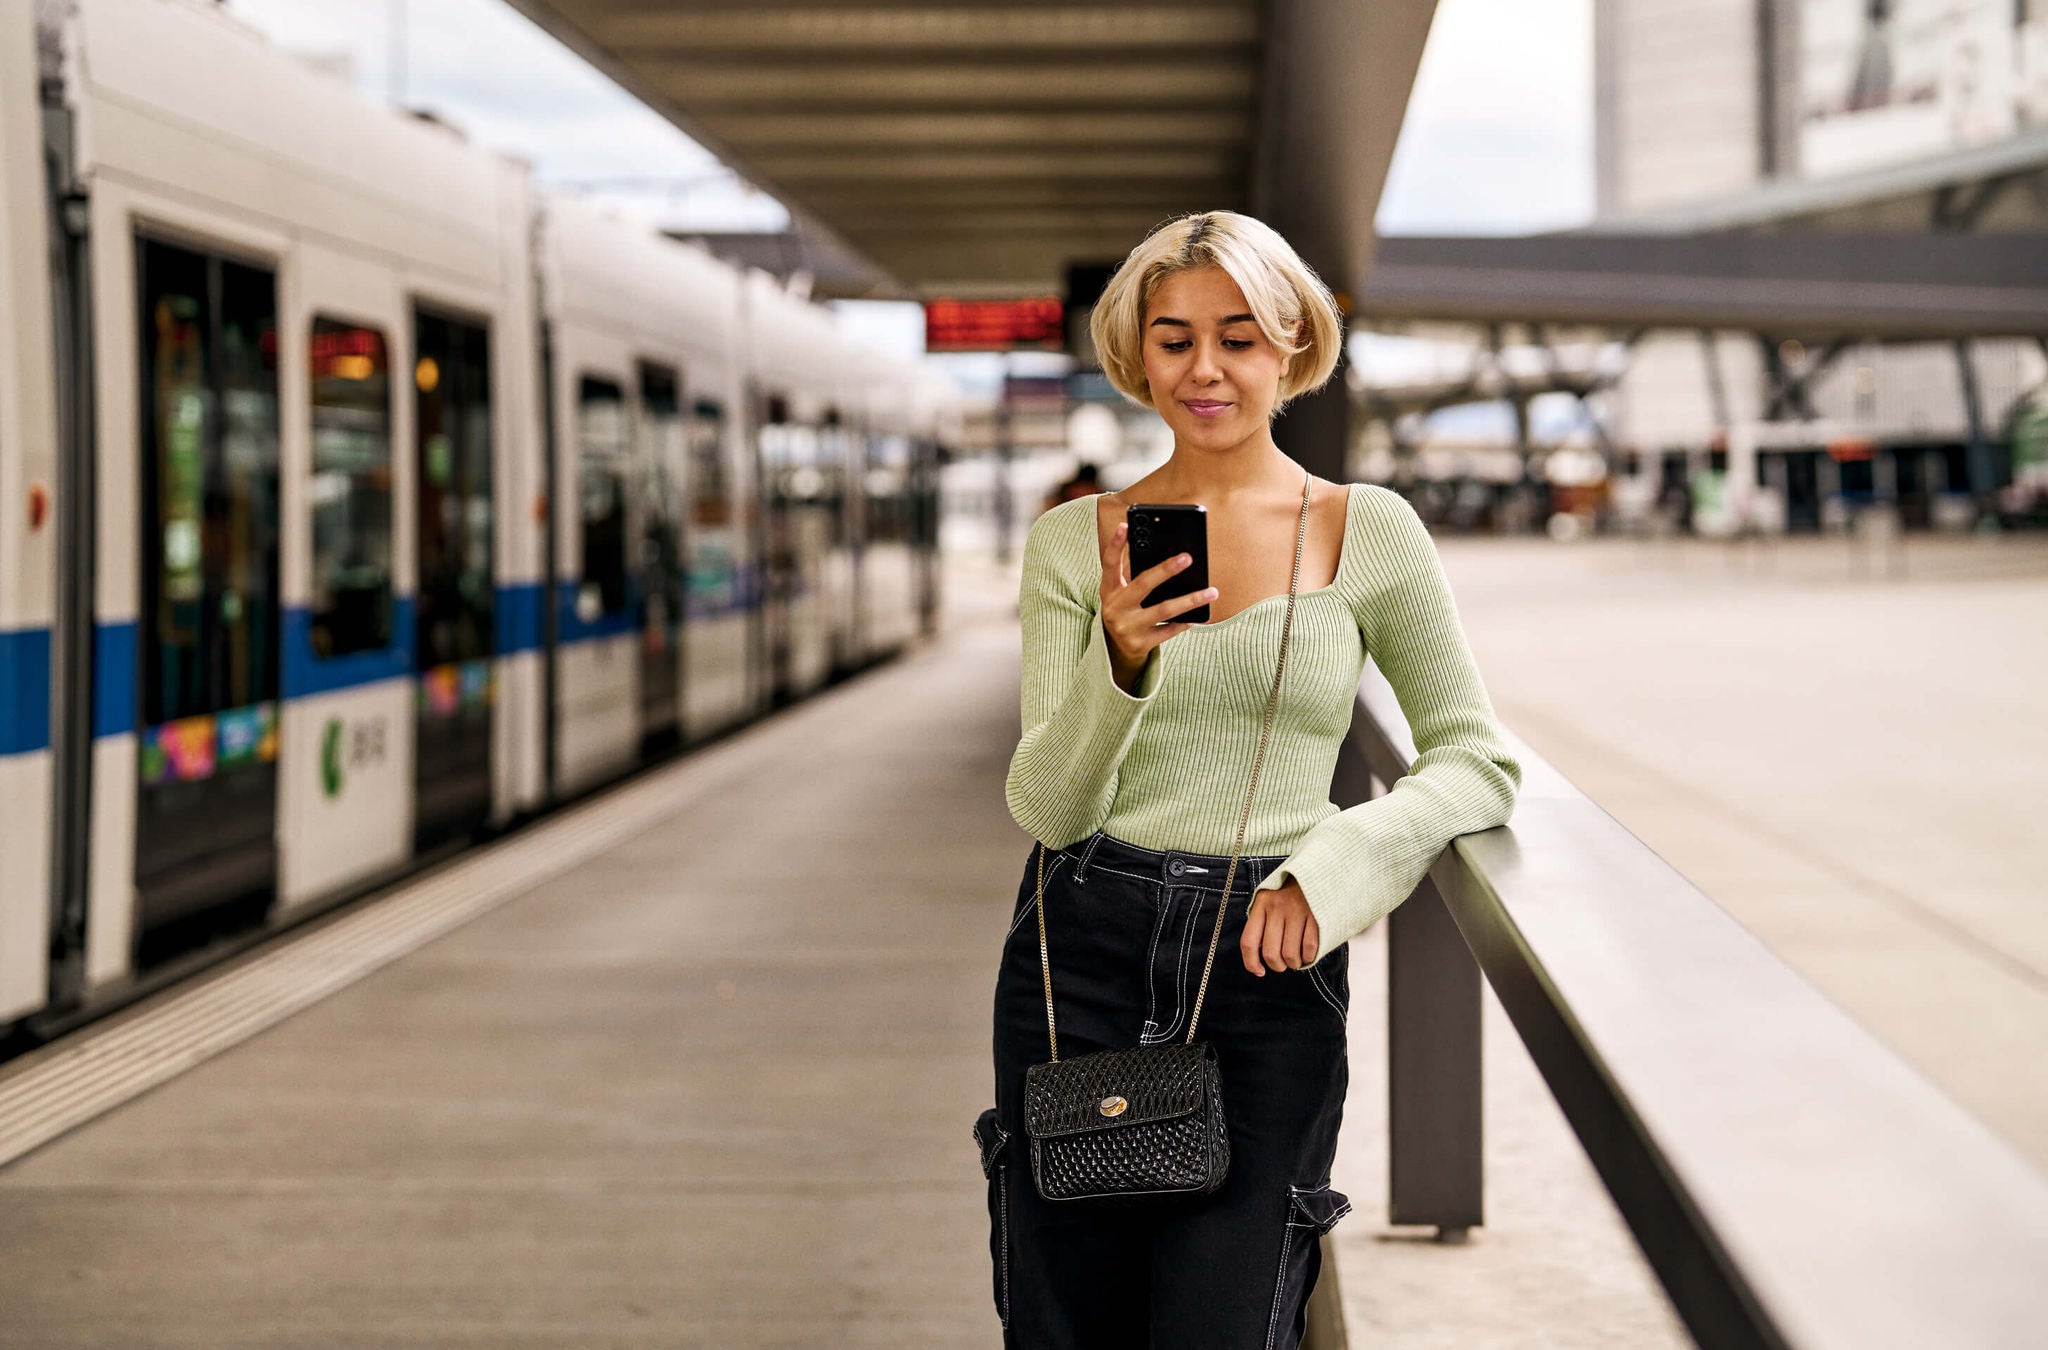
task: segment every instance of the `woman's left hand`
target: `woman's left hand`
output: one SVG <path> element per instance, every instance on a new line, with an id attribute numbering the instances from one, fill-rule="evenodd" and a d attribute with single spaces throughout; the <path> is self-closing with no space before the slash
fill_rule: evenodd
<path id="1" fill-rule="evenodd" d="M 1256 892 L 1239 947 L 1246 969 L 1259 977 L 1272 970 L 1299 970 L 1314 964 L 1319 950 L 1319 928 L 1299 884 L 1291 878 L 1277 889 Z"/>

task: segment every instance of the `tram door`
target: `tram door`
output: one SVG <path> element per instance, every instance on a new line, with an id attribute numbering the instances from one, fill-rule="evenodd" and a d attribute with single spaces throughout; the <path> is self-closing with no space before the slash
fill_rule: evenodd
<path id="1" fill-rule="evenodd" d="M 145 238 L 138 240 L 141 358 L 138 661 L 138 797 L 135 847 L 140 959 L 183 945 L 181 930 L 258 915 L 275 895 L 280 662 L 278 333 L 275 276 L 268 270 Z"/>
<path id="2" fill-rule="evenodd" d="M 495 634 L 493 527 L 493 437 L 488 333 L 483 326 L 419 309 L 415 315 L 414 382 L 419 486 L 415 794 L 415 848 L 421 849 L 480 830 L 488 821 L 492 799 L 491 761 Z"/>
<path id="3" fill-rule="evenodd" d="M 637 559 L 642 600 L 640 659 L 641 724 L 644 750 L 653 751 L 673 744 L 679 739 L 681 652 L 683 637 L 683 563 L 679 528 L 680 508 L 678 479 L 682 469 L 684 427 L 678 377 L 675 370 L 643 363 L 639 371 L 641 400 L 636 451 L 642 508 Z"/>
<path id="4" fill-rule="evenodd" d="M 780 705 L 789 698 L 794 639 L 792 605 L 798 582 L 798 566 L 790 484 L 793 450 L 787 403 L 777 395 L 764 398 L 757 434 L 757 477 L 762 506 L 760 598 L 764 682 L 769 705 Z"/>

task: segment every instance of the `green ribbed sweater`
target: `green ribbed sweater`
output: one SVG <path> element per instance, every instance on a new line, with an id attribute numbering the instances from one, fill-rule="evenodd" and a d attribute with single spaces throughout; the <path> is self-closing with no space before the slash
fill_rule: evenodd
<path id="1" fill-rule="evenodd" d="M 1331 585 L 1298 594 L 1286 672 L 1243 848 L 1245 856 L 1287 856 L 1260 889 L 1297 880 L 1316 919 L 1324 952 L 1366 930 L 1410 895 L 1452 837 L 1507 822 L 1521 781 L 1466 641 L 1439 558 L 1425 525 L 1402 496 L 1375 484 L 1351 484 L 1339 568 Z M 1132 694 L 1113 681 L 1101 611 L 1096 496 L 1048 509 L 1032 526 L 1023 554 L 1020 592 L 1023 732 L 1005 783 L 1009 811 L 1032 837 L 1057 849 L 1099 831 L 1141 847 L 1229 855 L 1272 681 L 1286 605 L 1284 592 L 1168 639 L 1151 654 Z M 1329 799 L 1332 776 L 1369 653 L 1399 698 L 1419 754 L 1410 770 L 1385 795 L 1340 811 Z"/>

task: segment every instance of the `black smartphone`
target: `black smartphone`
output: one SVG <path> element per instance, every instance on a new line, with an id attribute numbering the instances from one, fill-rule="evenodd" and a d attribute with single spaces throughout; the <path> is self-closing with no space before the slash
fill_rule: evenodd
<path id="1" fill-rule="evenodd" d="M 1127 509 L 1129 564 L 1132 577 L 1182 552 L 1190 554 L 1191 564 L 1165 580 L 1147 595 L 1142 603 L 1148 606 L 1209 587 L 1205 506 L 1197 504 L 1131 504 Z M 1208 622 L 1210 615 L 1210 604 L 1204 603 L 1172 618 L 1171 622 Z"/>

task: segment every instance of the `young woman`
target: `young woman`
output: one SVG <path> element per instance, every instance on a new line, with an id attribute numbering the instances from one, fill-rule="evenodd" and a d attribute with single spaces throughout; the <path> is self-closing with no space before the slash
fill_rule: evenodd
<path id="1" fill-rule="evenodd" d="M 1256 219 L 1219 210 L 1172 220 L 1136 247 L 1108 285 L 1091 324 L 1105 372 L 1123 394 L 1159 413 L 1175 435 L 1170 460 L 1130 488 L 1062 503 L 1035 521 L 1022 558 L 1023 732 L 1006 780 L 1010 812 L 1037 842 L 1020 885 L 995 993 L 996 1106 L 976 1124 L 989 1190 L 995 1299 L 1009 1345 L 1044 1350 L 1078 1347 L 1297 1347 L 1320 1261 L 1318 1240 L 1349 1208 L 1329 1180 L 1346 1086 L 1347 942 L 1404 900 L 1453 836 L 1506 822 L 1521 781 L 1464 638 L 1430 535 L 1402 497 L 1376 486 L 1314 480 L 1275 443 L 1271 421 L 1290 399 L 1323 385 L 1336 366 L 1343 326 L 1327 289 L 1281 237 Z M 1226 1183 L 1193 1208 L 1080 1211 L 1040 1199 L 1032 1183 L 1021 1112 L 1026 1068 L 1048 1057 L 1047 1014 L 1034 901 L 1042 845 L 1047 938 L 1062 1057 L 1185 1038 L 1219 905 L 1228 909 L 1197 1032 L 1217 1048 L 1231 1151 Z M 1412 771 L 1383 796 L 1340 812 L 1327 795 L 1368 652 L 1396 690 L 1420 753 Z M 1124 508 L 1135 503 L 1200 503 L 1208 509 L 1211 588 L 1149 607 L 1141 602 L 1186 556 L 1129 576 Z M 1222 892 L 1274 676 L 1307 490 L 1307 517 L 1287 660 L 1231 895 Z M 1176 617 L 1207 602 L 1206 624 Z"/>

